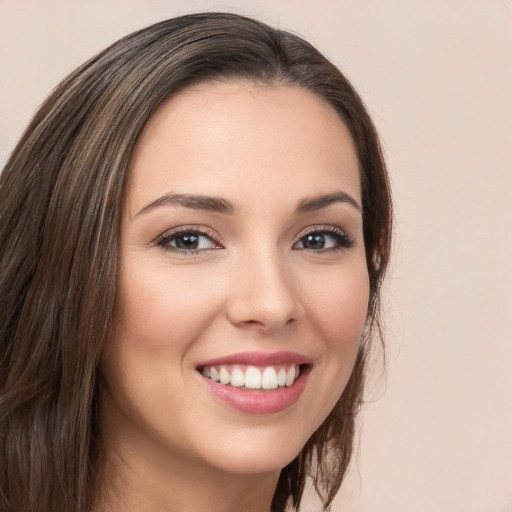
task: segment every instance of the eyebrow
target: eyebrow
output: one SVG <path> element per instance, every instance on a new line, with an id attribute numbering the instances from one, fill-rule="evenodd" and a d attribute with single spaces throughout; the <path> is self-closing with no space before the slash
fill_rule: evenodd
<path id="1" fill-rule="evenodd" d="M 336 203 L 346 203 L 352 206 L 356 209 L 361 212 L 362 209 L 358 202 L 350 195 L 342 191 L 337 191 L 332 193 L 306 198 L 300 201 L 296 209 L 296 213 L 306 213 L 322 209 Z"/>
<path id="2" fill-rule="evenodd" d="M 167 193 L 140 209 L 136 216 L 146 213 L 160 206 L 181 206 L 192 209 L 210 211 L 220 213 L 232 214 L 236 211 L 232 203 L 223 198 L 200 195 L 188 194 Z M 319 210 L 327 207 L 335 203 L 346 203 L 361 211 L 361 207 L 356 200 L 346 193 L 342 191 L 337 191 L 332 193 L 302 199 L 299 203 L 296 209 L 296 213 L 305 213 Z"/>
<path id="3" fill-rule="evenodd" d="M 222 198 L 189 194 L 185 194 L 167 193 L 144 207 L 135 215 L 144 214 L 159 206 L 182 206 L 187 208 L 232 214 L 235 210 L 234 206 L 228 201 Z"/>

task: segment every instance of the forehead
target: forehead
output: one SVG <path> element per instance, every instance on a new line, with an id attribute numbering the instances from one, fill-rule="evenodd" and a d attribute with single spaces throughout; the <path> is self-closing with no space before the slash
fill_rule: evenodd
<path id="1" fill-rule="evenodd" d="M 188 88 L 164 102 L 149 120 L 135 146 L 130 163 L 127 191 L 132 208 L 143 207 L 145 202 L 169 191 L 223 196 L 229 194 L 242 195 L 251 191 L 266 195 L 279 191 L 283 197 L 288 190 L 302 188 L 301 193 L 312 195 L 341 188 L 359 200 L 360 196 L 358 161 L 352 138 L 348 129 L 332 106 L 314 94 L 298 87 L 287 85 L 266 86 L 250 83 L 214 82 Z"/>

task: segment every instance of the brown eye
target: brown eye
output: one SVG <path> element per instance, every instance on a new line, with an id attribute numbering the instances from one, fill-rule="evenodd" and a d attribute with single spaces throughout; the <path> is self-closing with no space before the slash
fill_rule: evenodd
<path id="1" fill-rule="evenodd" d="M 303 248 L 317 250 L 325 248 L 326 240 L 324 235 L 320 233 L 315 233 L 313 234 L 309 234 L 302 238 L 301 238 L 300 242 Z"/>
<path id="2" fill-rule="evenodd" d="M 197 250 L 199 246 L 200 236 L 194 233 L 185 233 L 174 238 L 174 242 L 176 247 L 181 249 L 190 250 Z"/>
<path id="3" fill-rule="evenodd" d="M 168 235 L 161 238 L 157 245 L 168 251 L 173 251 L 188 252 L 192 253 L 205 250 L 221 248 L 208 234 L 195 231 L 179 231 Z"/>
<path id="4" fill-rule="evenodd" d="M 352 247 L 353 243 L 347 234 L 338 228 L 333 228 L 331 229 L 327 229 L 312 231 L 301 237 L 300 239 L 294 247 L 296 249 L 303 249 L 311 251 L 317 251 L 340 250 Z"/>

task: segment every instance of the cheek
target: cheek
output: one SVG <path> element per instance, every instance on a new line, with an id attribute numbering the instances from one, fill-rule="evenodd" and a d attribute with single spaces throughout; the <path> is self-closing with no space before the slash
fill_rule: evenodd
<path id="1" fill-rule="evenodd" d="M 144 270 L 135 272 L 128 268 L 121 279 L 117 304 L 117 322 L 119 334 L 122 338 L 129 339 L 146 350 L 157 349 L 174 351 L 187 344 L 197 336 L 216 314 L 220 303 L 217 288 L 213 286 L 205 286 L 205 277 L 201 273 L 188 268 L 179 269 L 173 272 L 164 266 L 152 269 L 141 266 Z"/>
<path id="2" fill-rule="evenodd" d="M 170 414 L 176 409 L 187 406 L 186 394 L 169 392 L 177 386 L 186 386 L 190 377 L 189 371 L 191 350 L 205 329 L 216 315 L 220 302 L 219 294 L 215 286 L 204 287 L 205 276 L 191 268 L 170 269 L 165 265 L 150 266 L 134 260 L 125 265 L 121 276 L 116 300 L 115 331 L 102 359 L 102 373 L 109 391 L 108 403 L 115 404 L 126 423 L 128 418 L 144 428 L 151 424 L 158 425 L 166 410 Z"/>
<path id="3" fill-rule="evenodd" d="M 369 284 L 367 271 L 365 266 L 344 274 L 342 279 L 333 279 L 321 289 L 316 288 L 316 293 L 311 293 L 310 298 L 312 318 L 325 341 L 333 351 L 340 350 L 342 351 L 354 345 L 358 345 L 367 316 L 369 293 Z M 340 283 L 335 285 L 332 283 Z"/>
<path id="4" fill-rule="evenodd" d="M 312 375 L 313 379 L 319 378 L 318 384 L 324 391 L 325 401 L 322 405 L 322 415 L 326 416 L 340 397 L 349 379 L 356 360 L 367 315 L 369 292 L 369 283 L 366 266 L 357 266 L 350 272 L 343 273 L 342 278 L 331 279 L 322 289 L 315 287 L 315 293 L 310 293 L 310 318 L 322 342 L 322 353 L 318 348 L 322 370 L 322 375 Z M 331 283 L 340 283 L 336 287 Z"/>

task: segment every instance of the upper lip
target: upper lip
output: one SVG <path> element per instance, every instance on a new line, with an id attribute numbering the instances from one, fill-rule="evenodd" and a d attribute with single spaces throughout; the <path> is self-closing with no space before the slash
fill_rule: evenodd
<path id="1" fill-rule="evenodd" d="M 279 351 L 270 353 L 260 352 L 244 352 L 232 354 L 201 362 L 198 367 L 226 365 L 231 365 L 236 364 L 256 366 L 266 366 L 292 364 L 297 365 L 312 365 L 311 359 L 304 355 L 299 353 L 288 351 Z"/>

